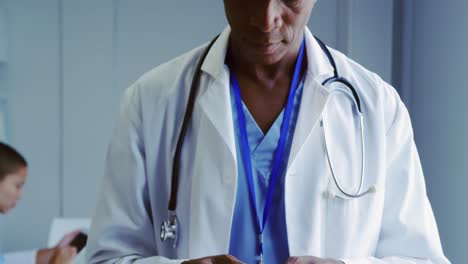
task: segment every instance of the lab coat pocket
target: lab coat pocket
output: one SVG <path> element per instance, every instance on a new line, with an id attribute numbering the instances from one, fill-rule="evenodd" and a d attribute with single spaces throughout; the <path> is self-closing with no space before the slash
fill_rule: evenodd
<path id="1" fill-rule="evenodd" d="M 381 211 L 383 204 L 382 195 L 378 187 L 372 184 L 363 185 L 362 191 L 363 195 L 358 197 L 351 197 L 342 193 L 332 178 L 324 194 L 326 206 L 326 252 L 328 257 L 337 257 L 363 255 L 369 254 L 375 250 L 373 247 L 378 239 L 380 227 Z M 350 191 L 349 187 L 345 186 L 345 191 Z M 335 255 L 339 252 L 339 256 Z"/>

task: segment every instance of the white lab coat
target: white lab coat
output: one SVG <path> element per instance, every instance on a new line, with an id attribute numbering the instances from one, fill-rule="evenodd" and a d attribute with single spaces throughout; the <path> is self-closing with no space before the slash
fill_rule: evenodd
<path id="1" fill-rule="evenodd" d="M 160 223 L 167 219 L 167 206 L 170 193 L 172 160 L 196 63 L 206 46 L 200 47 L 148 72 L 126 91 L 108 151 L 106 170 L 90 233 L 88 252 L 91 263 L 178 263 L 183 259 L 228 253 L 232 219 L 237 186 L 237 165 L 234 132 L 229 89 L 229 72 L 224 63 L 230 30 L 228 26 L 211 49 L 202 67 L 201 83 L 189 129 L 182 152 L 177 214 L 180 224 L 179 246 L 174 250 L 171 243 L 162 243 L 159 238 Z M 349 190 L 356 188 L 360 175 L 360 153 L 359 128 L 349 106 L 349 98 L 334 95 L 330 88 L 322 87 L 321 82 L 332 75 L 333 68 L 307 28 L 306 45 L 308 64 L 300 110 L 290 154 L 285 183 L 285 206 L 289 251 L 292 256 L 308 255 L 341 259 L 350 264 L 381 263 L 449 263 L 443 253 L 434 217 L 426 193 L 425 184 L 408 113 L 394 89 L 375 75 L 336 51 L 332 50 L 340 75 L 349 79 L 355 86 L 362 102 L 365 126 L 366 156 L 364 189 L 375 185 L 376 192 L 351 200 L 345 200 L 340 197 L 333 182 L 323 146 L 321 119 L 325 114 L 329 130 L 329 146 L 339 181 Z"/>

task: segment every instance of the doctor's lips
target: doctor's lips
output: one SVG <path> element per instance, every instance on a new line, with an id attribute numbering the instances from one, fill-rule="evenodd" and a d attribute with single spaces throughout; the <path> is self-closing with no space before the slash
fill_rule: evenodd
<path id="1" fill-rule="evenodd" d="M 255 49 L 263 53 L 272 53 L 277 46 L 282 42 L 280 41 L 271 41 L 263 42 L 247 41 L 248 44 Z"/>

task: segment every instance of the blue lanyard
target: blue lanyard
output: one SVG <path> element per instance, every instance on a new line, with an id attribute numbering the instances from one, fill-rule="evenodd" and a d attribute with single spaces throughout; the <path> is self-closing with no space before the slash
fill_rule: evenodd
<path id="1" fill-rule="evenodd" d="M 231 82 L 234 88 L 236 109 L 238 116 L 238 121 L 241 137 L 241 147 L 242 157 L 249 187 L 250 197 L 252 203 L 254 207 L 258 232 L 259 262 L 263 264 L 263 234 L 267 221 L 278 176 L 279 176 L 285 150 L 286 140 L 293 108 L 295 95 L 299 82 L 300 74 L 304 51 L 304 41 L 303 39 L 296 63 L 293 77 L 281 126 L 280 138 L 275 153 L 273 167 L 269 182 L 267 196 L 263 212 L 262 225 L 260 222 L 253 180 L 252 166 L 245 119 L 239 85 L 234 71 L 231 71 Z"/>

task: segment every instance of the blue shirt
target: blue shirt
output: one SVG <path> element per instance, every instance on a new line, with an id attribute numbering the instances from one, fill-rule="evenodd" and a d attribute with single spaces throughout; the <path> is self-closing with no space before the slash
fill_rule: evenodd
<path id="1" fill-rule="evenodd" d="M 234 90 L 231 84 L 231 103 L 235 132 L 238 167 L 238 184 L 230 240 L 229 253 L 245 263 L 257 263 L 258 245 L 258 232 L 256 228 L 255 210 L 251 202 L 244 166 L 242 160 L 240 142 L 240 131 L 238 126 L 237 113 L 234 98 Z M 270 215 L 263 234 L 264 244 L 264 263 L 271 264 L 284 264 L 289 256 L 285 216 L 284 193 L 284 181 L 287 163 L 297 120 L 303 87 L 302 80 L 296 91 L 293 109 L 287 137 L 283 162 L 270 209 Z M 268 189 L 268 183 L 272 168 L 275 152 L 280 136 L 281 124 L 283 119 L 284 109 L 279 115 L 265 136 L 244 104 L 243 108 L 246 121 L 246 127 L 251 155 L 254 185 L 259 213 L 262 217 Z"/>

